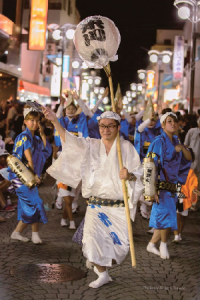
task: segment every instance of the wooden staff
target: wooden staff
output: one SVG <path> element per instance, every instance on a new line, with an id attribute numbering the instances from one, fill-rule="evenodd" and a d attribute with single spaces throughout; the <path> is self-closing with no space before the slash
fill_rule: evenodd
<path id="1" fill-rule="evenodd" d="M 125 206 L 126 218 L 127 219 L 128 231 L 130 245 L 130 249 L 131 257 L 132 267 L 136 267 L 136 263 L 134 246 L 133 235 L 132 226 L 130 216 L 128 201 L 127 189 L 126 184 L 124 179 L 120 180 L 122 181 L 123 194 Z M 112 77 L 111 73 L 110 64 L 108 64 L 108 65 L 104 67 L 104 71 L 105 71 L 109 81 L 110 90 L 111 96 L 112 108 L 113 112 L 117 112 L 116 111 L 114 100 L 114 95 L 113 88 Z M 121 151 L 120 138 L 119 133 L 118 131 L 117 140 L 117 146 L 118 158 L 120 170 L 123 168 L 123 164 Z"/>

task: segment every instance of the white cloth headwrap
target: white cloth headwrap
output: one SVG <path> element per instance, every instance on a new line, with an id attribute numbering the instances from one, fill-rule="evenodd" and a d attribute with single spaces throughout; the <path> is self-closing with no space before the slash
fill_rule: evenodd
<path id="1" fill-rule="evenodd" d="M 37 112 L 34 108 L 30 107 L 31 108 L 24 108 L 23 114 L 24 116 L 24 119 L 28 113 L 29 114 L 31 111 L 36 111 Z"/>
<path id="2" fill-rule="evenodd" d="M 107 111 L 103 113 L 99 116 L 97 118 L 98 121 L 102 119 L 112 119 L 117 120 L 120 124 L 121 119 L 119 115 L 116 113 L 111 111 Z"/>
<path id="3" fill-rule="evenodd" d="M 167 117 L 171 115 L 177 118 L 177 115 L 172 112 L 169 112 L 165 113 L 165 114 L 161 116 L 160 121 L 161 124 L 164 122 Z"/>

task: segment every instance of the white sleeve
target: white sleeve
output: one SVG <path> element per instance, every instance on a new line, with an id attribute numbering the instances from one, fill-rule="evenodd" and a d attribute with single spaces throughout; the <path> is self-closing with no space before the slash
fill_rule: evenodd
<path id="1" fill-rule="evenodd" d="M 184 145 L 189 146 L 190 144 L 190 130 L 189 130 L 186 135 L 185 138 Z"/>
<path id="2" fill-rule="evenodd" d="M 126 162 L 125 166 L 128 170 L 129 172 L 134 174 L 136 177 L 136 181 L 127 181 L 128 192 L 129 200 L 129 204 L 130 216 L 133 222 L 135 219 L 135 217 L 137 209 L 137 203 L 142 193 L 144 187 L 143 184 L 142 180 L 143 174 L 143 167 L 140 161 L 140 158 L 134 146 L 130 143 L 129 143 L 127 149 L 128 147 Z"/>
<path id="3" fill-rule="evenodd" d="M 95 105 L 93 109 L 94 114 L 95 113 L 102 102 L 104 98 L 102 98 L 98 100 Z"/>
<path id="4" fill-rule="evenodd" d="M 90 117 L 91 118 L 92 118 L 94 114 L 93 114 L 86 104 L 83 100 L 79 98 L 77 101 L 77 102 L 82 109 L 82 110 L 85 115 Z"/>
<path id="5" fill-rule="evenodd" d="M 122 112 L 129 124 L 130 122 L 131 124 L 132 119 L 129 113 L 127 112 L 123 109 Z"/>
<path id="6" fill-rule="evenodd" d="M 135 115 L 134 116 L 136 120 L 137 121 L 141 119 L 141 118 L 144 114 L 144 110 L 141 110 L 140 112 Z"/>
<path id="7" fill-rule="evenodd" d="M 146 127 L 150 124 L 151 120 L 149 119 L 148 119 L 142 123 L 138 126 L 138 132 L 142 133 Z"/>
<path id="8" fill-rule="evenodd" d="M 64 106 L 60 104 L 60 107 L 59 105 L 58 109 L 56 113 L 56 117 L 58 118 L 61 118 L 63 116 L 63 112 Z"/>
<path id="9" fill-rule="evenodd" d="M 90 139 L 81 138 L 77 137 L 65 130 L 65 142 L 62 141 L 62 151 L 60 155 L 52 165 L 47 169 L 47 173 L 48 173 L 59 182 L 66 184 L 71 187 L 76 188 L 81 180 L 82 180 L 81 175 L 82 166 L 85 158 L 86 152 L 87 151 Z"/>

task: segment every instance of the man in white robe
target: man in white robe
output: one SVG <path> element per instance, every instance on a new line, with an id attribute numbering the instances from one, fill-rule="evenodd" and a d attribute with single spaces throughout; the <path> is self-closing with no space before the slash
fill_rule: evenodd
<path id="1" fill-rule="evenodd" d="M 105 112 L 99 117 L 99 128 L 102 140 L 89 138 L 77 138 L 65 130 L 58 121 L 55 115 L 50 109 L 47 108 L 43 111 L 46 118 L 52 121 L 62 140 L 62 152 L 59 157 L 47 171 L 51 176 L 75 189 L 82 179 L 82 193 L 83 197 L 88 199 L 88 205 L 85 218 L 85 222 L 83 236 L 83 253 L 87 260 L 94 265 L 94 270 L 99 278 L 88 285 L 93 288 L 97 288 L 113 280 L 109 277 L 107 267 L 111 267 L 113 261 L 120 264 L 127 254 L 129 250 L 129 244 L 127 224 L 124 205 L 121 178 L 126 180 L 131 218 L 134 221 L 137 206 L 137 202 L 141 194 L 143 187 L 141 179 L 143 172 L 139 156 L 131 143 L 125 140 L 121 139 L 121 149 L 124 168 L 120 171 L 119 167 L 116 140 L 120 128 L 120 116 L 113 112 Z"/>

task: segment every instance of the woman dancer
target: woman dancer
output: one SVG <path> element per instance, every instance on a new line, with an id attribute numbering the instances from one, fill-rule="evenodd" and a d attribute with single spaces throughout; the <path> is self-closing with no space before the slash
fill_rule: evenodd
<path id="1" fill-rule="evenodd" d="M 155 228 L 153 236 L 147 247 L 147 251 L 151 252 L 159 256 L 163 259 L 169 259 L 169 254 L 167 246 L 167 240 L 170 230 L 177 230 L 176 204 L 177 200 L 176 187 L 177 183 L 184 184 L 186 180 L 190 167 L 192 158 L 191 152 L 179 143 L 178 137 L 173 135 L 176 131 L 177 118 L 175 114 L 171 112 L 168 112 L 163 115 L 160 120 L 164 132 L 153 141 L 149 147 L 147 157 L 151 157 L 153 158 L 158 170 L 157 179 L 157 187 L 158 193 L 155 197 L 156 203 L 154 203 L 152 208 L 149 226 Z M 161 239 L 159 252 L 155 245 Z"/>
<path id="2" fill-rule="evenodd" d="M 25 106 L 24 111 L 24 123 L 26 126 L 26 130 L 24 131 L 16 137 L 15 142 L 13 149 L 13 155 L 17 156 L 21 161 L 28 164 L 36 174 L 35 177 L 37 183 L 40 183 L 40 176 L 44 165 L 46 160 L 51 154 L 52 150 L 51 146 L 47 140 L 42 128 L 39 122 L 39 113 L 29 106 Z M 37 244 L 43 243 L 38 234 L 39 228 L 39 222 L 47 223 L 47 217 L 44 208 L 42 200 L 39 196 L 37 187 L 30 189 L 22 183 L 12 171 L 8 167 L 9 175 L 9 179 L 13 186 L 18 197 L 18 219 L 19 223 L 11 235 L 11 239 L 19 240 L 24 242 L 28 242 L 30 240 L 27 238 L 22 236 L 21 234 L 28 224 L 31 224 L 32 230 L 32 243 Z M 40 137 L 35 135 L 35 131 L 39 128 L 40 133 Z"/>

